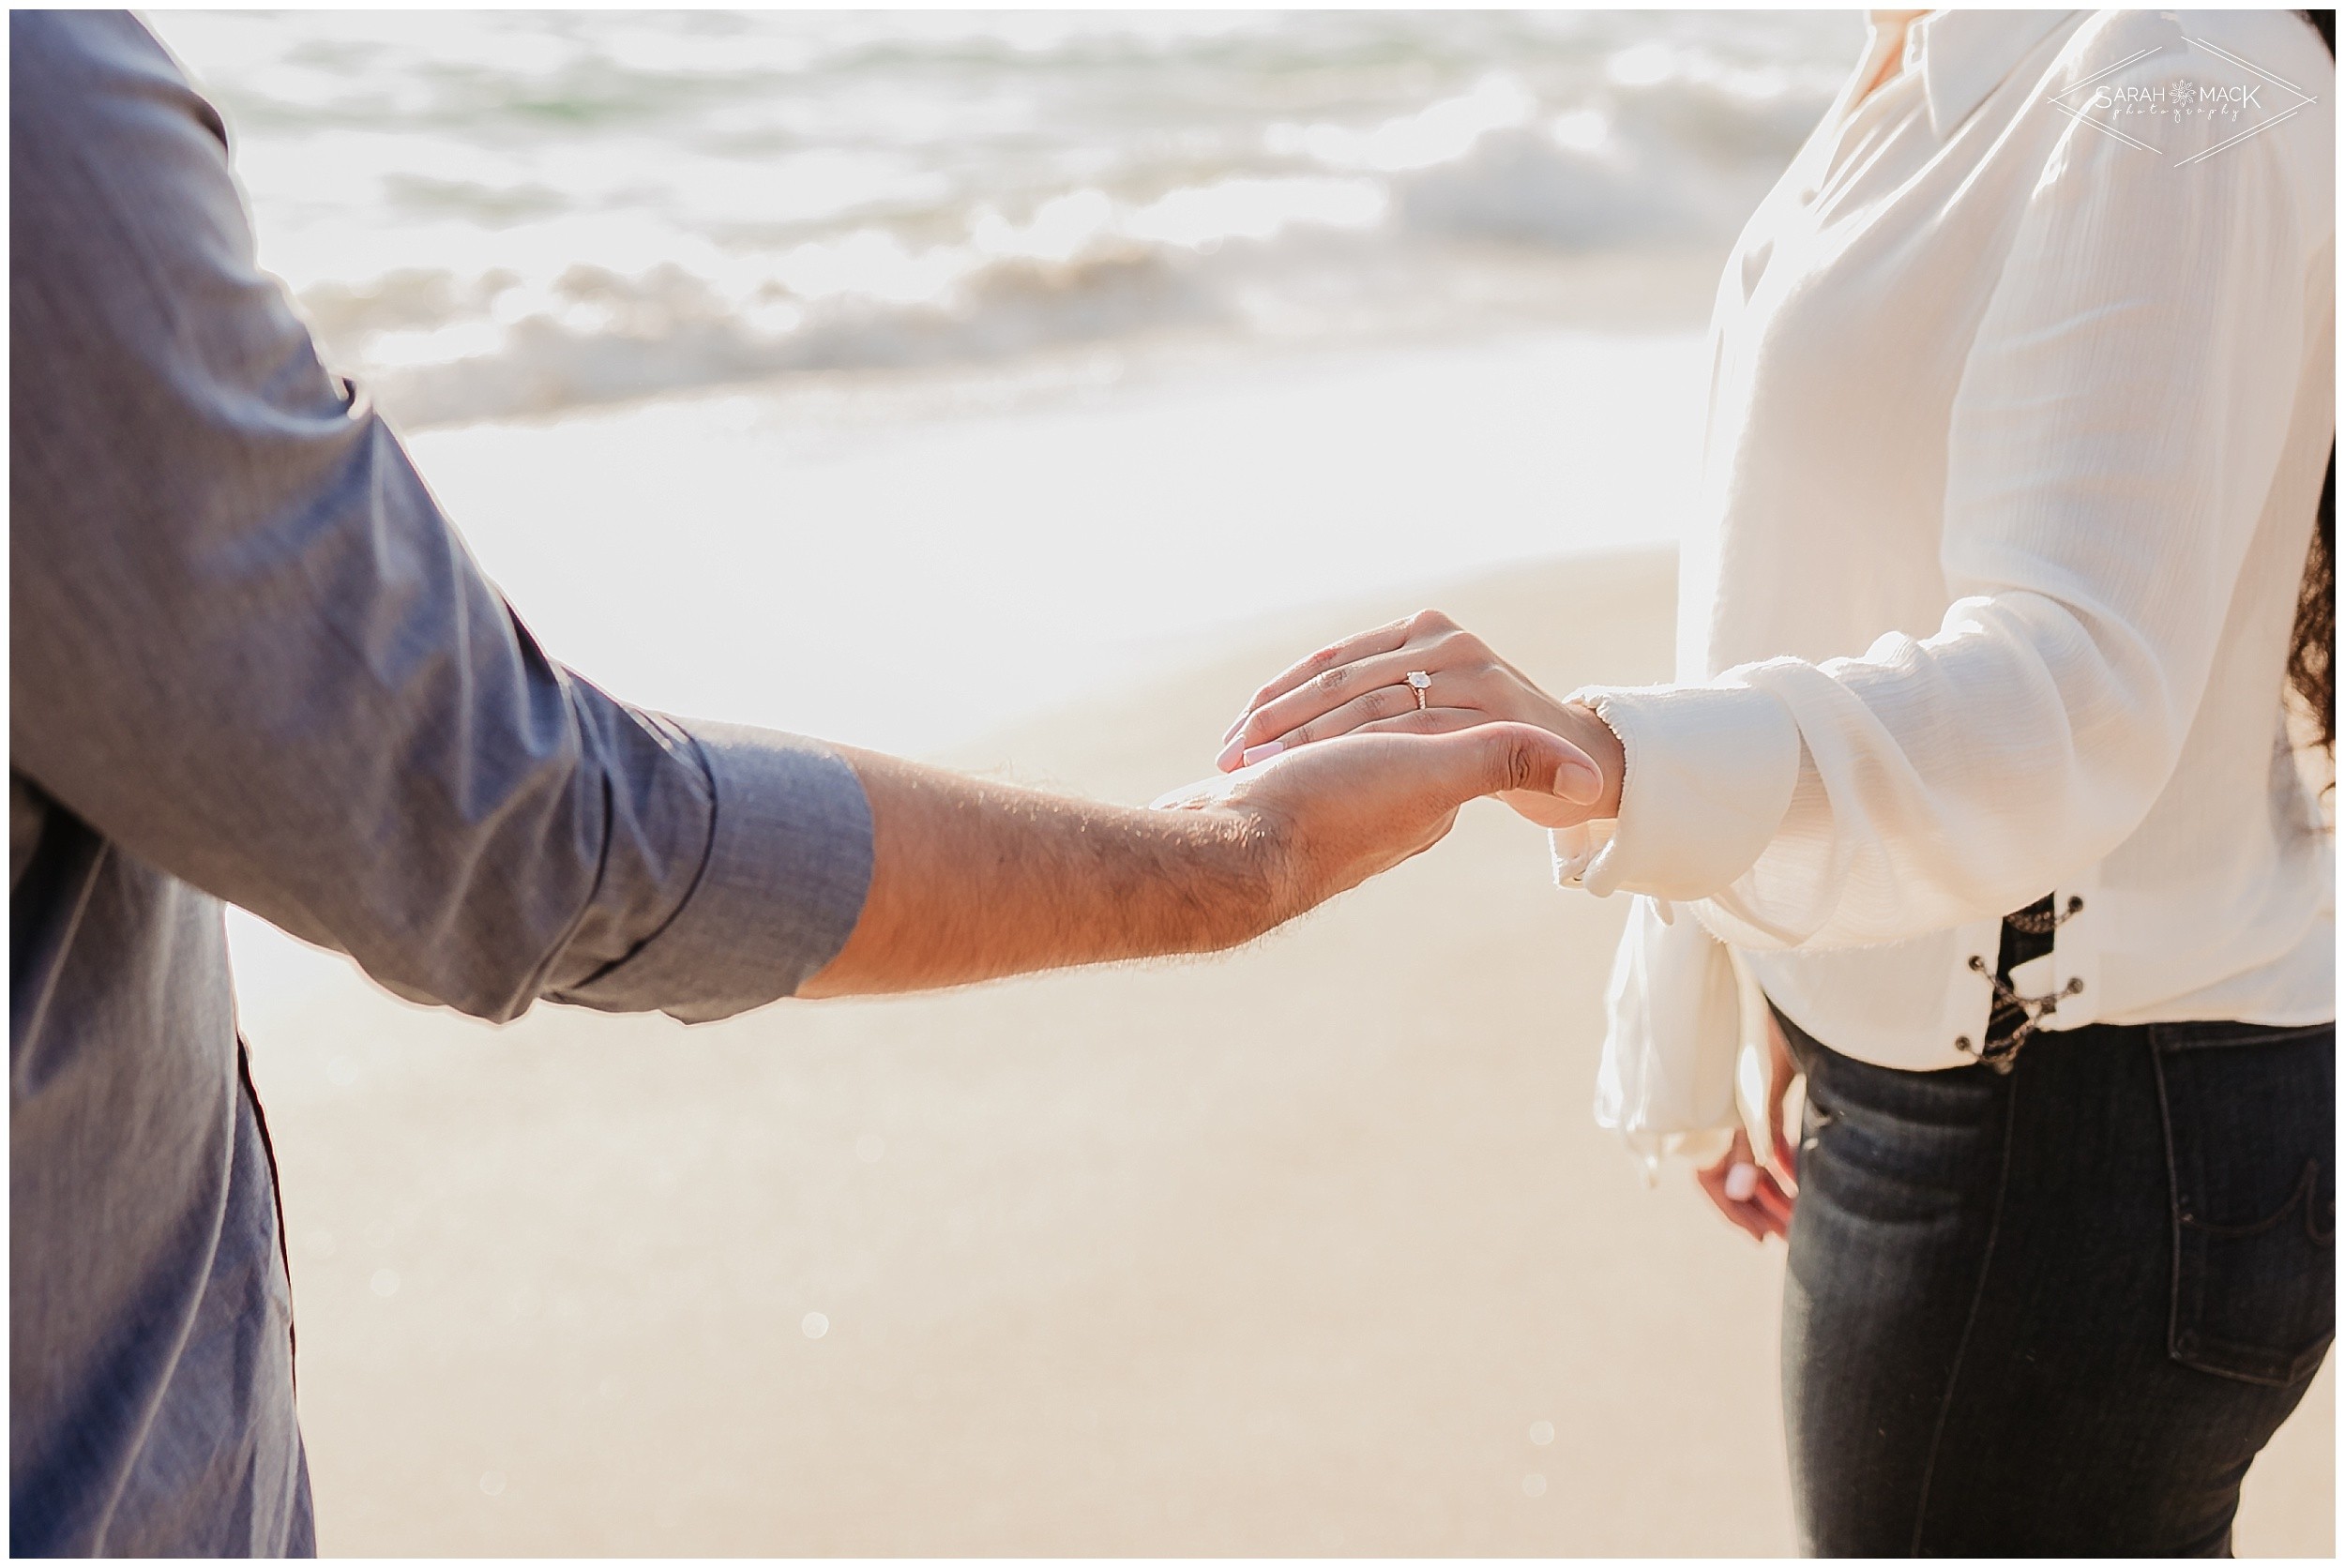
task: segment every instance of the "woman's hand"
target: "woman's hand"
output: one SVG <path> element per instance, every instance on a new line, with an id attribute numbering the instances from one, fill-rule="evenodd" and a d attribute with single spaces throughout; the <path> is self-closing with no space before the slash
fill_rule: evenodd
<path id="1" fill-rule="evenodd" d="M 1495 722 L 1526 722 L 1561 736 L 1596 761 L 1605 784 L 1599 798 L 1584 805 L 1544 792 L 1516 792 L 1499 797 L 1535 822 L 1552 827 L 1617 815 L 1623 762 L 1621 744 L 1611 731 L 1585 705 L 1560 703 L 1445 614 L 1429 611 L 1323 648 L 1259 689 L 1228 732 L 1217 766 L 1226 773 L 1309 743 L 1352 732 L 1439 732 Z M 1408 678 L 1413 671 L 1428 676 L 1422 709 Z"/>
<path id="2" fill-rule="evenodd" d="M 1785 1123 L 1785 1100 L 1798 1071 L 1773 1016 L 1767 1019 L 1770 1068 L 1765 1115 L 1777 1167 L 1795 1184 L 1787 1189 L 1777 1175 L 1756 1163 L 1747 1133 L 1737 1128 L 1729 1153 L 1711 1168 L 1696 1172 L 1699 1184 L 1726 1218 L 1762 1243 L 1768 1234 L 1786 1238 L 1796 1199 L 1796 1148 Z"/>

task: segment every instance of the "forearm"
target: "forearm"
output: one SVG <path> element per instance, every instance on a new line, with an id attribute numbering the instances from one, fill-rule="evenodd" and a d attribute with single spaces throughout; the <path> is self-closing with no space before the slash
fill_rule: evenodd
<path id="1" fill-rule="evenodd" d="M 2136 829 L 2175 767 L 2184 733 L 2167 696 L 2182 684 L 2151 639 L 2111 621 L 2095 625 L 2038 593 L 1958 600 L 1937 636 L 1884 638 L 1862 656 L 1812 663 L 1784 656 L 1737 668 L 1706 684 L 1590 692 L 1625 742 L 1629 777 L 1614 833 L 1582 870 L 1583 886 L 1703 904 L 1713 930 L 1744 949 L 1834 949 L 1905 940 L 2020 909 L 2065 877 L 2106 855 Z"/>
<path id="2" fill-rule="evenodd" d="M 1020 972 L 1159 955 L 1216 951 L 1251 940 L 1296 911 L 1281 873 L 1276 828 L 1233 813 L 1153 811 L 1059 797 L 868 752 L 840 748 L 864 785 L 873 822 L 873 870 L 862 915 L 842 951 L 797 990 L 804 998 L 896 992 L 971 983 Z"/>

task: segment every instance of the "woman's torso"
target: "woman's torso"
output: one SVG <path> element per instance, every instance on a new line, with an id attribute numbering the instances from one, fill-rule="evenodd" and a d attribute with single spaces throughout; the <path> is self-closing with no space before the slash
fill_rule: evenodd
<path id="1" fill-rule="evenodd" d="M 1705 680 L 1741 662 L 1789 655 L 1818 661 L 1861 654 L 1884 633 L 1930 634 L 1954 597 L 1940 554 L 1950 423 L 1967 359 L 2035 183 L 2093 93 L 2067 91 L 2101 65 L 2148 48 L 2200 52 L 2212 85 L 2269 76 L 2295 83 L 2331 68 L 2315 35 L 2289 13 L 1966 13 L 1929 18 L 1905 69 L 1849 108 L 1882 59 L 1878 48 L 1748 226 L 1727 266 L 1713 318 L 1714 375 L 1701 510 L 1685 549 L 1679 629 L 1680 679 Z M 2049 1027 L 2215 1017 L 2279 1024 L 2325 1020 L 2334 1015 L 2333 853 L 2284 728 L 2284 667 L 2306 544 L 2333 434 L 2333 121 L 2318 104 L 2270 133 L 2286 153 L 2316 243 L 2303 263 L 2308 330 L 2297 363 L 2272 367 L 2297 384 L 2296 419 L 2233 593 L 2217 656 L 2176 769 L 2148 817 L 2120 849 L 2058 891 L 2089 890 L 2095 918 L 2065 933 L 2049 981 L 2090 971 L 2092 1004 L 2066 1009 Z M 1767 993 L 1825 1040 L 1887 1065 L 1949 1065 L 1940 1043 L 1926 1057 L 1899 1049 L 1990 932 L 1961 930 L 1853 951 L 1745 955 Z M 2190 397 L 2188 365 L 2144 398 Z M 2111 133 L 2130 135 L 2147 124 L 2104 113 Z M 2257 124 L 2252 98 L 2235 124 Z"/>

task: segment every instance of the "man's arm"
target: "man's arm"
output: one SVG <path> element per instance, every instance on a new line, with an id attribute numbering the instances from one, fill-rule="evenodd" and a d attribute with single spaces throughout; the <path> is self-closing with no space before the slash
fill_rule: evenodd
<path id="1" fill-rule="evenodd" d="M 130 18 L 22 11 L 11 16 L 11 770 L 131 855 L 351 957 L 393 990 L 497 1019 L 540 998 L 708 1019 L 788 996 L 819 969 L 825 993 L 949 984 L 1040 967 L 1229 946 L 1432 841 L 1477 783 L 1461 758 L 1436 751 L 1354 752 L 1217 787 L 1187 815 L 1080 806 L 744 727 L 676 721 L 617 702 L 545 655 L 477 567 L 390 431 L 353 390 L 327 374 L 278 284 L 258 270 L 218 120 Z"/>
<path id="2" fill-rule="evenodd" d="M 1447 832 L 1462 802 L 1505 791 L 1538 791 L 1583 812 L 1603 788 L 1596 766 L 1577 747 L 1533 725 L 1499 724 L 1446 735 L 1361 735 L 1312 746 L 1172 795 L 1149 811 L 1054 797 L 864 752 L 847 753 L 863 783 L 875 824 L 873 873 L 862 917 L 841 953 L 799 989 L 804 997 L 893 991 L 959 984 L 1037 969 L 1233 947 L 1432 845 Z"/>
<path id="3" fill-rule="evenodd" d="M 278 282 L 259 270 L 219 120 L 135 20 L 118 13 L 14 12 L 11 17 L 10 770 L 129 855 L 351 957 L 398 993 L 502 1019 L 548 996 L 601 1007 L 713 1018 L 774 1000 L 834 955 L 856 920 L 869 873 L 870 822 L 854 771 L 825 747 L 773 732 L 679 722 L 618 702 L 546 656 L 472 558 L 392 433 L 354 387 L 328 373 Z"/>

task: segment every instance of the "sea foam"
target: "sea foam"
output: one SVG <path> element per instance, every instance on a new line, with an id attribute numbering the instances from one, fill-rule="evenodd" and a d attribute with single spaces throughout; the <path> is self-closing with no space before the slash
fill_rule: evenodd
<path id="1" fill-rule="evenodd" d="M 268 265 L 286 279 L 331 357 L 411 428 L 533 415 L 690 389 L 829 371 L 1005 366 L 1069 347 L 1176 339 L 1226 343 L 1360 337 L 1497 318 L 1528 326 L 1589 317 L 1582 257 L 1726 243 L 1822 111 L 1857 40 L 1849 19 L 1613 12 L 1555 17 L 1314 13 L 1233 17 L 494 14 L 239 16 L 162 12 L 155 23 L 228 113 Z"/>

